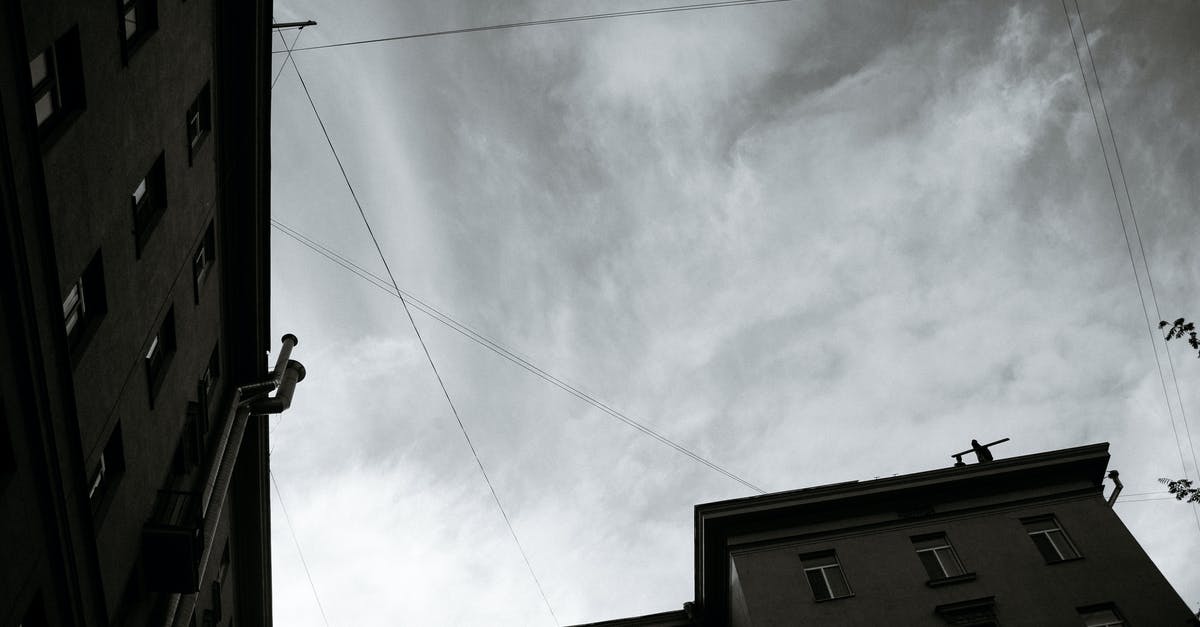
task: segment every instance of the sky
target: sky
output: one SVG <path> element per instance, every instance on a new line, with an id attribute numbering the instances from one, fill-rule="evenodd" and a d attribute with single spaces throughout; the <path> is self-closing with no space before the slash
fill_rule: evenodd
<path id="1" fill-rule="evenodd" d="M 946 467 L 971 441 L 1012 440 L 993 449 L 998 458 L 1106 441 L 1126 489 L 1115 510 L 1191 608 L 1200 607 L 1200 522 L 1184 503 L 1144 496 L 1165 493 L 1156 478 L 1199 475 L 1189 435 L 1200 441 L 1200 361 L 1182 345 L 1154 339 L 1145 319 L 1200 316 L 1200 254 L 1196 249 L 1200 148 L 1200 2 L 1079 2 L 1138 225 L 1135 230 L 1109 138 L 1110 181 L 1065 13 L 1059 3 L 797 1 L 528 27 L 294 53 L 296 61 L 399 287 L 605 403 L 769 492 Z M 291 409 L 272 422 L 274 610 L 278 625 L 553 625 L 552 619 L 490 493 L 399 301 L 276 230 L 272 238 L 272 330 L 296 334 L 307 373 Z M 693 505 L 754 494 L 750 489 L 645 436 L 414 310 L 413 318 L 560 624 L 570 624 L 678 609 L 693 596 Z M 272 95 L 273 218 L 382 277 L 387 274 L 291 66 L 281 73 Z M 385 1 L 276 0 L 276 21 L 315 19 L 298 46 L 668 5 L 670 0 Z M 1084 50 L 1085 73 L 1098 108 L 1097 81 Z"/>

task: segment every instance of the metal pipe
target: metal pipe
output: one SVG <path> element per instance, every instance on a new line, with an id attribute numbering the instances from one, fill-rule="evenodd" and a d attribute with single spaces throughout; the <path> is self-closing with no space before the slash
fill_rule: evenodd
<path id="1" fill-rule="evenodd" d="M 250 414 L 280 413 L 290 407 L 296 384 L 305 377 L 305 368 L 298 362 L 290 359 L 291 350 L 298 342 L 297 337 L 289 333 L 282 337 L 282 345 L 273 371 L 268 379 L 236 388 L 230 411 L 213 452 L 201 499 L 203 550 L 199 565 L 198 581 L 203 581 L 206 567 L 211 556 L 212 546 L 234 468 Z M 165 618 L 164 627 L 188 624 L 195 609 L 196 594 L 173 593 L 169 598 Z M 275 389 L 280 391 L 272 398 L 262 398 Z"/>
<path id="2" fill-rule="evenodd" d="M 1115 470 L 1110 470 L 1107 476 L 1114 482 L 1114 488 L 1109 497 L 1107 502 L 1110 507 L 1114 505 L 1123 488 L 1123 486 L 1119 478 L 1119 471 Z"/>
<path id="3" fill-rule="evenodd" d="M 274 397 L 265 398 L 260 397 L 248 402 L 251 412 L 255 414 L 273 414 L 280 413 L 290 407 L 296 384 L 305 378 L 306 373 L 302 363 L 289 359 L 280 385 Z"/>

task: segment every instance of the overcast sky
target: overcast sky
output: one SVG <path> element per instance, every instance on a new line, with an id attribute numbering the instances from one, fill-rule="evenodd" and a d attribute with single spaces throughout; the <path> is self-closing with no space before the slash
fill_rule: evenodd
<path id="1" fill-rule="evenodd" d="M 1200 360 L 1172 345 L 1188 429 L 1168 378 L 1173 430 L 1126 243 L 1061 3 L 877 3 L 799 1 L 564 24 L 300 52 L 294 55 L 401 287 L 627 414 L 769 491 L 946 467 L 971 440 L 1013 439 L 994 450 L 1003 457 L 1107 441 L 1126 488 L 1117 512 L 1192 609 L 1200 606 L 1200 526 L 1185 505 L 1169 500 L 1134 501 L 1162 488 L 1155 478 L 1196 474 L 1186 435 L 1200 439 Z M 276 231 L 273 235 L 272 330 L 296 333 L 308 376 L 272 433 L 273 470 L 330 625 L 553 625 L 397 300 Z M 567 624 L 676 609 L 693 597 L 693 505 L 753 492 L 637 432 L 414 311 L 418 326 L 560 622 Z M 1200 317 L 1197 199 L 1200 195 L 1200 3 L 1081 1 L 1162 317 Z M 293 70 L 288 67 L 273 92 L 273 217 L 378 274 L 385 273 Z M 276 0 L 276 20 L 316 19 L 299 46 L 545 18 L 681 4 L 670 0 L 388 1 Z M 278 500 L 272 495 L 275 624 L 323 625 Z M 1140 251 L 1133 249 L 1155 322 Z"/>

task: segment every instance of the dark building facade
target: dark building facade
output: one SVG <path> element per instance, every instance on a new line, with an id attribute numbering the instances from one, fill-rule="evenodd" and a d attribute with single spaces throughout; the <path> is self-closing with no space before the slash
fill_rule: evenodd
<path id="1" fill-rule="evenodd" d="M 4 326 L 0 347 L 0 626 L 189 625 L 267 625 L 271 624 L 267 435 L 264 422 L 240 413 L 239 387 L 262 379 L 269 338 L 269 165 L 271 0 L 12 0 L 0 9 L 0 275 Z"/>
<path id="2" fill-rule="evenodd" d="M 921 626 L 1090 627 L 1198 625 L 1192 613 L 1118 518 L 1103 495 L 1109 445 L 1099 444 L 869 481 L 850 482 L 700 505 L 695 508 L 696 550 L 695 601 L 678 611 L 597 623 L 591 625 L 677 627 L 686 625 L 777 626 Z"/>

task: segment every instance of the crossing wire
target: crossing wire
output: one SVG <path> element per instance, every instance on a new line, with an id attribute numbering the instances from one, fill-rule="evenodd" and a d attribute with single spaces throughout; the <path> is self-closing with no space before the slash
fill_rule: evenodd
<path id="1" fill-rule="evenodd" d="M 272 225 L 282 233 L 328 259 L 394 297 L 406 299 L 408 303 L 449 328 L 560 389 L 600 410 L 615 419 L 665 445 L 685 456 L 760 494 L 766 493 L 763 489 L 685 447 L 571 384 L 541 368 L 525 357 L 432 306 L 407 291 L 395 291 L 386 280 L 295 229 L 273 218 Z"/>
<path id="2" fill-rule="evenodd" d="M 517 22 L 484 26 L 435 31 L 310 46 L 292 49 L 294 51 L 307 51 L 424 38 L 498 30 L 594 20 L 720 8 L 739 6 L 789 2 L 794 0 L 727 0 L 722 1 L 622 11 Z M 285 51 L 273 51 L 274 54 L 281 54 Z"/>
<path id="3" fill-rule="evenodd" d="M 560 624 L 509 518 L 453 401 L 417 325 L 406 300 L 400 292 L 397 283 L 368 218 L 359 200 L 326 128 L 304 79 L 293 56 L 288 58 L 297 75 L 309 103 L 320 126 L 375 248 L 377 253 L 400 300 L 407 317 L 452 413 L 486 483 L 497 507 L 527 567 L 540 595 L 556 625 Z"/>
<path id="4" fill-rule="evenodd" d="M 1138 246 L 1145 270 L 1156 318 L 1163 320 L 1156 294 L 1151 270 L 1137 221 L 1136 212 L 1127 181 L 1116 137 L 1104 96 L 1102 84 L 1092 51 L 1085 23 L 1077 0 L 1074 2 L 1087 48 L 1090 64 L 1096 78 L 1098 94 L 1112 141 L 1113 149 L 1129 210 Z M 1200 473 L 1200 466 L 1191 434 L 1185 406 L 1181 394 L 1171 352 L 1168 348 L 1164 348 L 1170 371 L 1176 398 L 1179 405 L 1182 421 L 1185 428 L 1185 436 L 1193 461 L 1193 468 Z"/>
<path id="5" fill-rule="evenodd" d="M 1158 349 L 1158 343 L 1149 314 L 1149 308 L 1145 300 L 1133 250 L 1133 245 L 1122 209 L 1114 175 L 1105 145 L 1099 118 L 1092 95 L 1066 0 L 1060 0 L 1067 20 L 1072 42 L 1101 149 L 1113 195 L 1115 208 L 1119 217 L 1143 313 L 1150 338 L 1164 398 L 1167 408 L 1178 455 L 1185 478 L 1191 478 L 1183 454 L 1183 445 L 1178 432 Z M 1091 66 L 1097 81 L 1097 89 L 1114 149 L 1114 153 L 1119 159 L 1119 154 L 1116 150 L 1116 140 L 1101 89 L 1099 77 L 1078 2 L 1074 0 Z M 1125 188 L 1133 223 L 1136 230 L 1136 217 L 1122 168 L 1118 163 L 1121 170 L 1122 184 Z M 1137 237 L 1149 283 L 1150 270 L 1139 233 Z M 1191 443 L 1190 432 L 1184 414 L 1184 424 L 1188 434 L 1188 443 L 1195 463 L 1195 450 Z M 1200 507 L 1192 507 L 1193 517 L 1200 531 Z M 1156 296 L 1152 293 L 1156 315 L 1161 318 L 1158 308 Z M 1180 396 L 1180 408 L 1183 412 L 1182 400 Z M 1168 361 L 1171 354 L 1167 351 Z"/>

